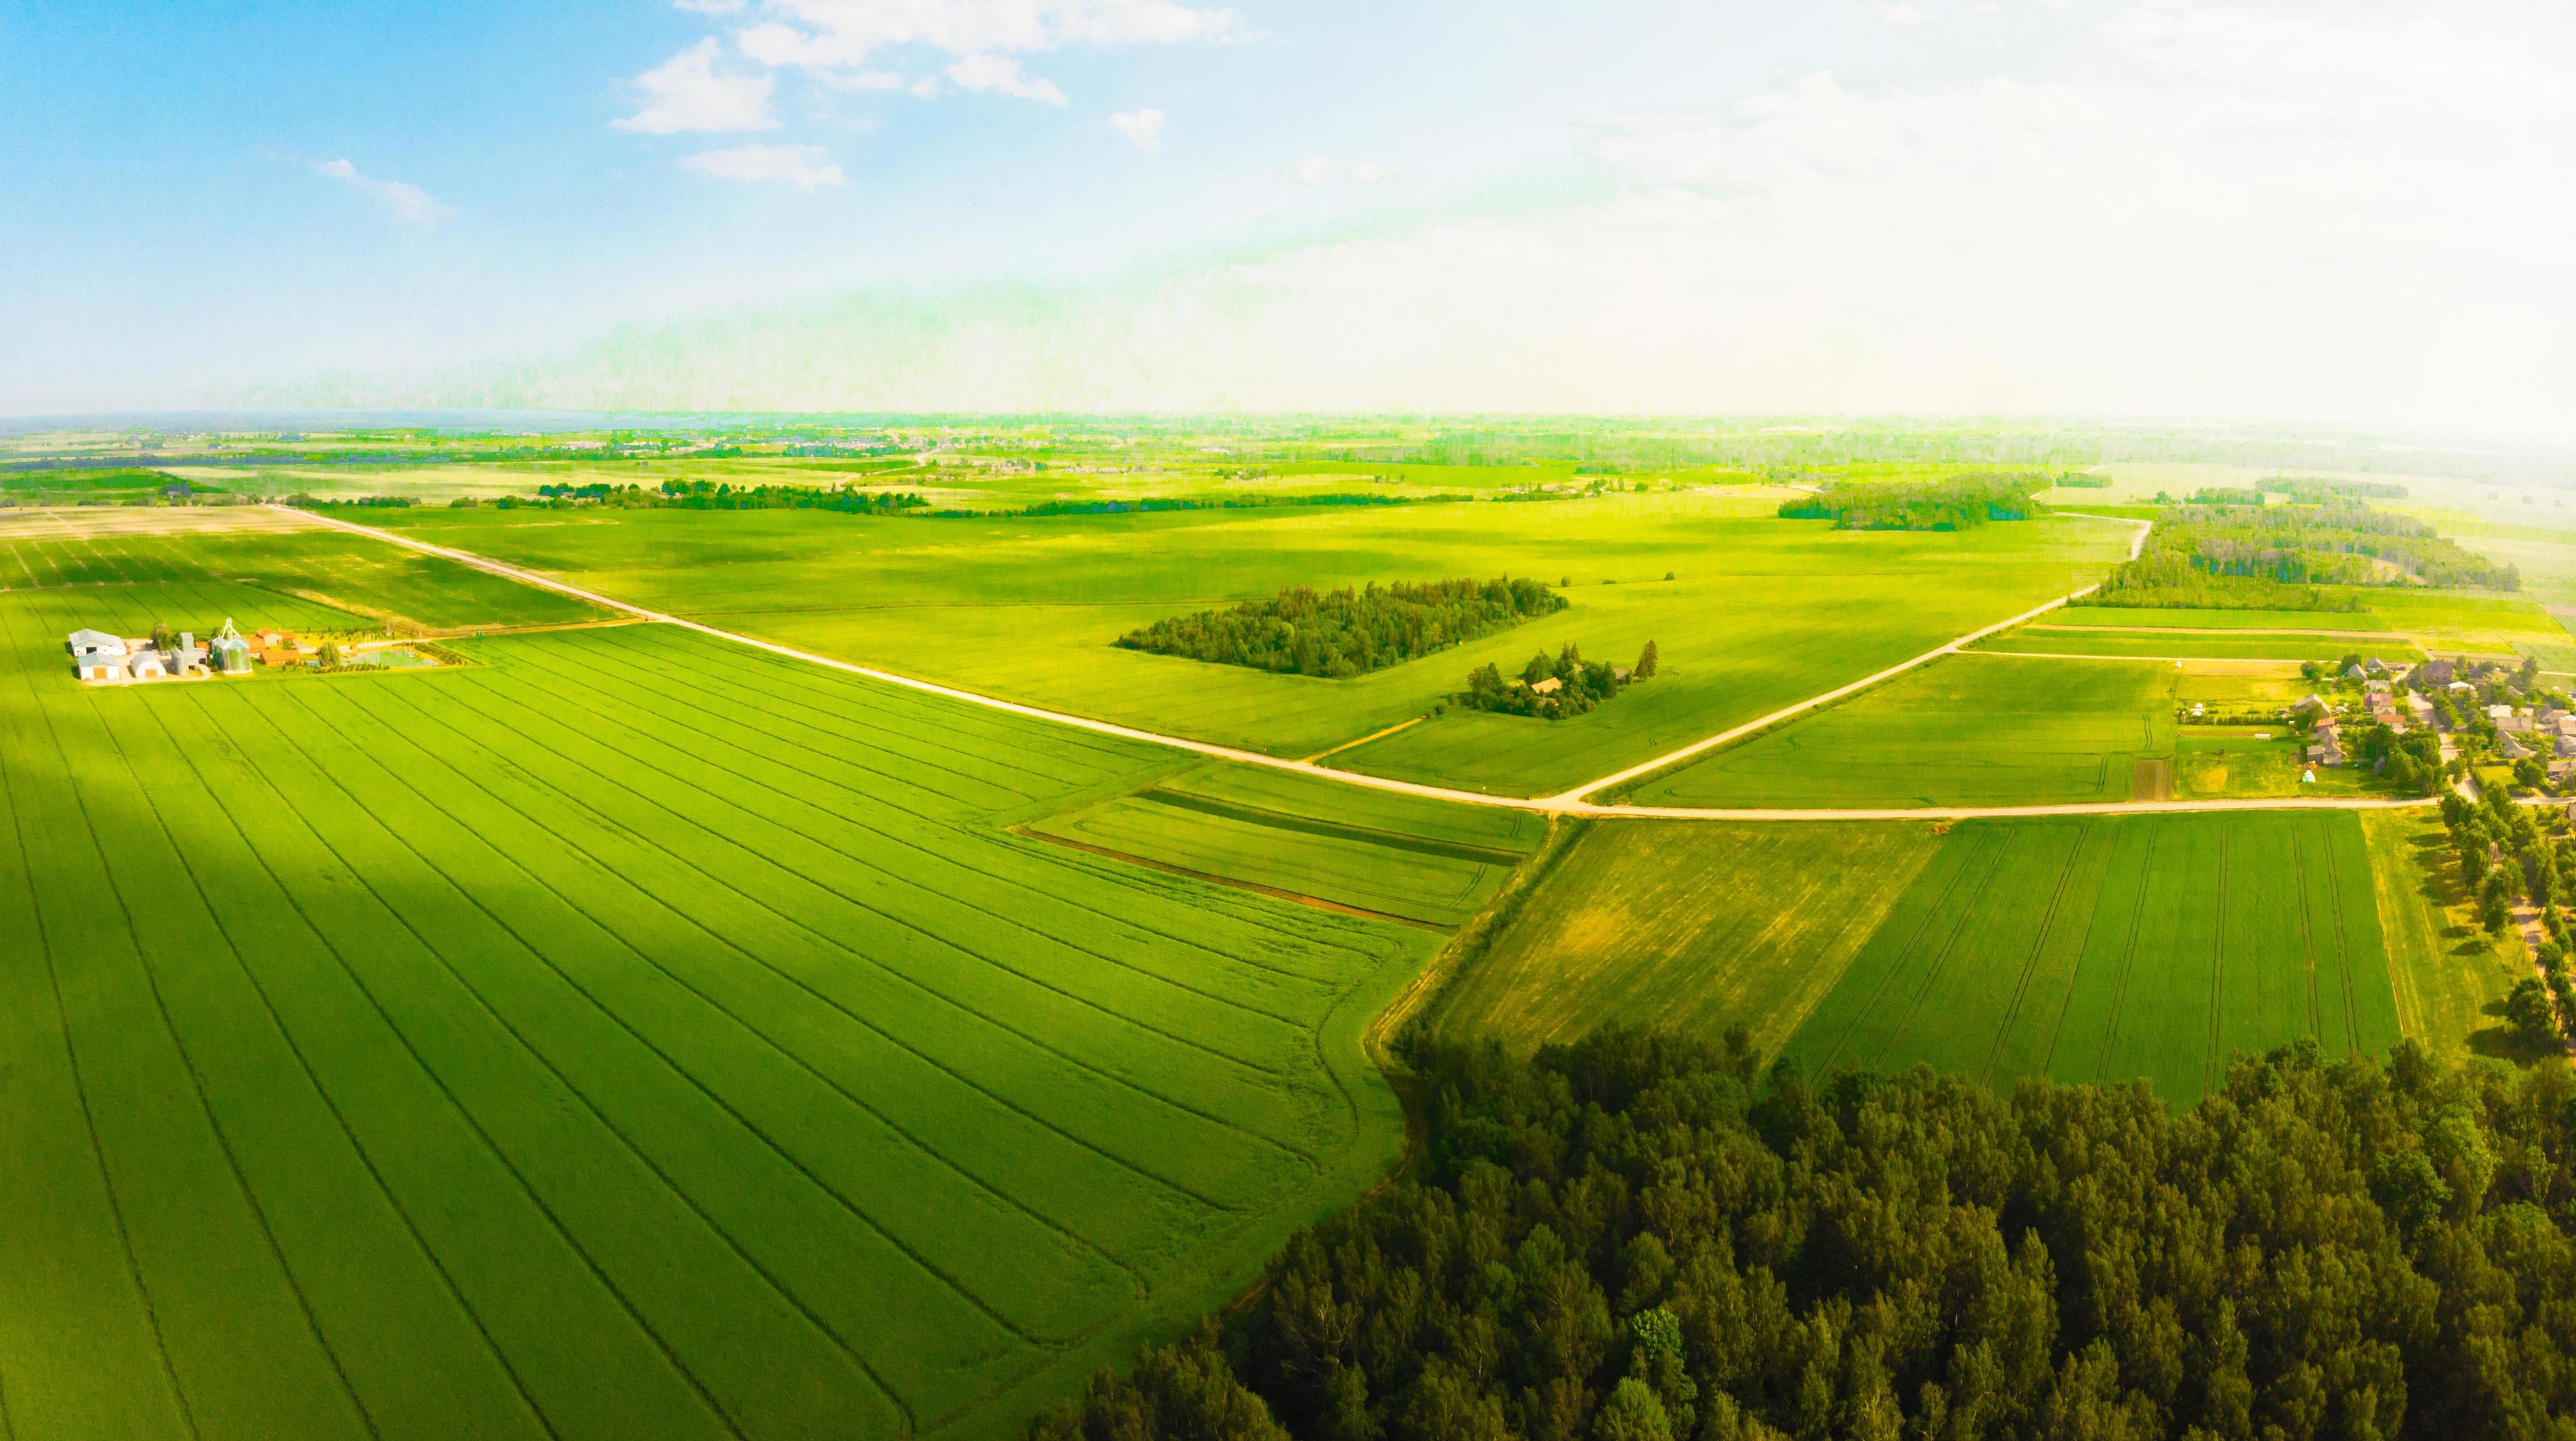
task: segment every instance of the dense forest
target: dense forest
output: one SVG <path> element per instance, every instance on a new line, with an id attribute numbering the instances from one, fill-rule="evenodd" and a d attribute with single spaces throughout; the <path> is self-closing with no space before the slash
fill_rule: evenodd
<path id="1" fill-rule="evenodd" d="M 1473 709 L 1554 720 L 1582 714 L 1615 697 L 1626 686 L 1652 678 L 1660 667 L 1657 642 L 1648 640 L 1634 666 L 1623 669 L 1607 662 L 1586 662 L 1575 642 L 1566 642 L 1552 660 L 1543 651 L 1533 656 L 1514 679 L 1506 680 L 1496 665 L 1489 663 L 1471 671 L 1467 690 L 1453 694 L 1450 703 Z"/>
<path id="2" fill-rule="evenodd" d="M 2032 495 L 2053 485 L 2056 478 L 2035 472 L 1963 473 L 1940 481 L 1912 483 L 1830 483 L 1810 494 L 1780 504 L 1778 514 L 1781 518 L 1833 519 L 1836 529 L 1954 530 L 1979 526 L 1994 520 L 2022 520 L 2044 512 Z"/>
<path id="3" fill-rule="evenodd" d="M 1539 580 L 1502 578 L 1481 582 L 1470 579 L 1319 592 L 1307 587 L 1288 588 L 1271 598 L 1162 620 L 1120 636 L 1116 643 L 1122 647 L 1270 671 L 1340 678 L 1396 664 L 1565 609 L 1566 599 Z"/>
<path id="4" fill-rule="evenodd" d="M 2563 1068 L 2445 1067 L 2408 1043 L 2388 1059 L 2326 1059 L 2310 1044 L 2235 1063 L 2220 1093 L 2177 1113 L 2139 1086 L 2024 1085 L 2008 1099 L 1965 1077 L 1761 1074 L 1747 1045 L 1613 1029 L 1532 1059 L 1408 1041 L 1426 1137 L 1414 1174 L 1290 1242 L 1231 1321 L 1158 1351 L 1032 1427 L 1036 1441 L 1285 1441 L 1719 1441 L 1723 1438 L 2569 1437 L 2576 1427 L 2576 1088 Z"/>
<path id="5" fill-rule="evenodd" d="M 2106 605 L 2314 609 L 2358 609 L 2361 601 L 2349 594 L 2335 595 L 2318 587 L 2417 584 L 2512 591 L 2520 588 L 2517 569 L 2470 552 L 2415 518 L 2375 509 L 2357 501 L 2337 500 L 2315 505 L 2194 504 L 2165 508 L 2140 557 L 2117 568 L 2092 600 Z"/>

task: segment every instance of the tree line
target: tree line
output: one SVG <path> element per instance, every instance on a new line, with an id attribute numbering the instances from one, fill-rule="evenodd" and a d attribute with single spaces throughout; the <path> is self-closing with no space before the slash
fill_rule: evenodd
<path id="1" fill-rule="evenodd" d="M 1567 600 L 1540 580 L 1504 577 L 1486 581 L 1467 579 L 1317 591 L 1309 587 L 1288 587 L 1272 597 L 1161 620 L 1123 634 L 1115 643 L 1126 648 L 1282 673 L 1341 678 L 1396 664 L 1565 609 Z"/>
<path id="2" fill-rule="evenodd" d="M 1425 1139 L 1411 1174 L 1289 1242 L 1227 1326 L 1208 1325 L 1033 1424 L 1034 1441 L 1749 1441 L 1753 1438 L 2564 1437 L 2576 1400 L 2576 1087 L 2563 1067 L 2443 1066 L 2409 1041 L 2388 1057 L 2327 1058 L 2310 1042 L 2234 1063 L 2221 1090 L 2187 1112 L 2168 1109 L 2142 1085 L 2023 1084 L 2007 1098 L 1965 1076 L 1763 1073 L 1739 1029 L 1723 1041 L 1612 1028 L 1521 1061 L 1498 1049 L 1406 1041 Z"/>
<path id="3" fill-rule="evenodd" d="M 1809 495 L 1780 503 L 1777 514 L 1782 518 L 1833 519 L 1836 529 L 1951 530 L 1971 528 L 1993 521 L 2023 520 L 2045 512 L 2032 495 L 2054 484 L 2056 478 L 2036 472 L 1968 472 L 1933 482 L 1830 482 Z"/>
<path id="4" fill-rule="evenodd" d="M 2091 600 L 2104 605 L 2176 605 L 2324 610 L 2360 608 L 2358 598 L 2325 592 L 2318 587 L 2420 584 L 2514 591 L 2520 587 L 2517 568 L 2470 552 L 2420 520 L 2372 508 L 2358 500 L 2332 499 L 2316 504 L 2261 506 L 2259 492 L 2247 492 L 2252 504 L 2184 504 L 2164 508 L 2138 559 L 2118 566 Z"/>
<path id="5" fill-rule="evenodd" d="M 1656 641 L 1647 640 L 1635 665 L 1622 675 L 1619 668 L 1607 662 L 1586 662 L 1575 642 L 1565 642 L 1553 660 L 1542 651 L 1534 655 L 1509 682 L 1491 662 L 1470 671 L 1467 689 L 1452 695 L 1450 703 L 1477 710 L 1555 720 L 1582 714 L 1615 697 L 1626 686 L 1654 677 L 1660 663 Z"/>

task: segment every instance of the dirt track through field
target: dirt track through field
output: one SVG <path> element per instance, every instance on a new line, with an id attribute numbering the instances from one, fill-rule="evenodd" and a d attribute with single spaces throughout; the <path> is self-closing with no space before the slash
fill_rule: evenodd
<path id="1" fill-rule="evenodd" d="M 2023 806 L 1801 809 L 1779 808 L 1660 808 L 1592 803 L 1585 796 L 1653 773 L 1882 683 L 2081 598 L 2098 587 L 2084 587 L 2005 620 L 1969 633 L 1889 668 L 1552 797 L 1505 797 L 1368 775 L 1042 708 L 829 657 L 650 609 L 487 557 L 318 513 L 296 512 L 324 524 L 615 610 L 638 619 L 669 625 L 774 655 L 1004 713 L 1106 735 L 1359 787 L 1478 806 L 1590 817 L 1775 822 L 1857 820 L 1947 820 L 2019 816 L 2186 813 L 2247 810 L 2375 810 L 2431 806 L 2432 799 L 2302 798 L 2079 803 Z M 2130 520 L 2137 527 L 2129 554 L 2136 558 L 2151 523 Z"/>

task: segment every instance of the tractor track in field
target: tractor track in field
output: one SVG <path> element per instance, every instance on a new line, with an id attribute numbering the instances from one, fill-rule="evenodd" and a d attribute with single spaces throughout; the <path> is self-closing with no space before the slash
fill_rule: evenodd
<path id="1" fill-rule="evenodd" d="M 760 652 L 1023 718 L 1352 786 L 1476 806 L 1595 818 L 1761 822 L 1923 820 L 2295 810 L 2372 810 L 2420 808 L 2435 804 L 2434 798 L 2264 798 L 2068 803 L 2003 806 L 1821 808 L 1670 808 L 1594 802 L 1591 795 L 1653 774 L 1873 687 L 2080 599 L 2098 587 L 2083 587 L 1864 677 L 1553 796 L 1502 796 L 1369 775 L 1040 707 L 811 652 L 628 602 L 489 557 L 319 513 L 297 512 L 323 524 L 604 607 L 642 621 L 664 624 Z M 2151 523 L 2133 520 L 2132 560 L 2141 549 Z"/>

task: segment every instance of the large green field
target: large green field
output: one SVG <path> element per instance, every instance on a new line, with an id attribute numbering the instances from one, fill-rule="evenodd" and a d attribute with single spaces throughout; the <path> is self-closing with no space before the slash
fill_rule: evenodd
<path id="1" fill-rule="evenodd" d="M 1369 1185 L 1399 1151 L 1398 1106 L 1360 1049 L 1361 1032 L 1439 942 L 1429 931 L 1292 903 L 1014 836 L 1006 826 L 1147 786 L 1182 768 L 1168 753 L 887 688 L 656 625 L 455 642 L 477 664 L 425 672 L 87 689 L 70 680 L 60 635 L 79 623 L 130 631 L 201 604 L 181 586 L 136 582 L 0 595 L 0 1096 L 0 1373 L 14 1436 L 782 1437 L 1008 1433 L 1035 1406 L 1234 1292 L 1290 1230 Z M 428 563 L 432 586 L 481 587 Z"/>
<path id="2" fill-rule="evenodd" d="M 2174 668 L 2141 662 L 2036 660 L 1960 654 L 1923 667 L 1860 695 L 1642 782 L 1629 798 L 1640 805 L 1680 807 L 1809 807 L 1954 806 L 2119 801 L 2131 798 L 2138 762 L 2170 761 L 2175 745 Z"/>
<path id="3" fill-rule="evenodd" d="M 1282 755 L 1315 755 L 1425 715 L 1486 661 L 1515 670 L 1533 652 L 1573 641 L 1589 656 L 1627 662 L 1654 639 L 1663 661 L 1659 678 L 1578 719 L 1552 722 L 1455 711 L 1334 756 L 1333 765 L 1521 795 L 1565 789 L 1866 674 L 2074 588 L 2127 552 L 2127 526 L 2072 518 L 1946 533 L 1836 532 L 1825 523 L 1750 517 L 1730 498 L 1669 494 L 1576 501 L 1216 511 L 977 520 L 884 519 L 813 512 L 395 510 L 352 512 L 352 518 L 544 570 L 613 596 L 826 653 L 1020 700 Z M 1467 645 L 1347 681 L 1282 675 L 1115 648 L 1118 634 L 1164 616 L 1306 585 L 1321 587 L 1506 574 L 1569 582 L 1567 611 Z"/>
<path id="4" fill-rule="evenodd" d="M 2312 1036 L 2329 1054 L 2384 1051 L 2401 1034 L 2367 850 L 2359 822 L 2350 813 L 2283 812 L 2242 815 L 2133 816 L 1961 823 L 1791 1040 L 1786 1053 L 1814 1067 L 1896 1068 L 1920 1062 L 2001 1082 L 2036 1074 L 2071 1082 L 2148 1078 L 2162 1096 L 2187 1104 L 2218 1084 L 2229 1057 Z"/>

